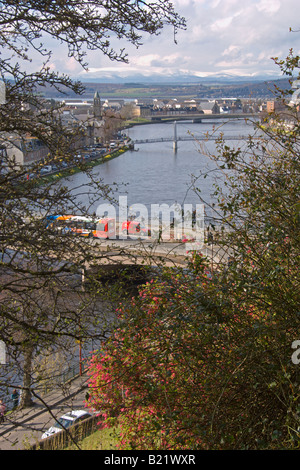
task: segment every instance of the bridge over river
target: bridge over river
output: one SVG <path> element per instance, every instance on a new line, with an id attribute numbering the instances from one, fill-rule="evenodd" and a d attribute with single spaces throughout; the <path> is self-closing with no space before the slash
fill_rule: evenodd
<path id="1" fill-rule="evenodd" d="M 158 137 L 143 139 L 135 139 L 130 142 L 134 145 L 139 144 L 144 144 L 164 142 L 173 142 L 173 148 L 175 152 L 177 149 L 177 143 L 183 141 L 215 141 L 219 139 L 221 135 L 212 135 L 207 132 L 203 132 L 203 134 L 199 136 L 199 135 L 196 136 L 191 133 L 185 136 L 178 136 L 177 129 L 177 119 L 173 119 L 174 121 L 174 130 L 172 136 L 164 137 Z M 192 120 L 195 122 L 201 122 L 202 119 L 211 120 L 217 119 L 227 121 L 227 118 L 237 120 L 244 120 L 249 119 L 249 116 L 254 117 L 253 115 L 248 115 L 244 114 L 238 115 L 237 114 L 231 115 L 226 115 L 226 119 L 223 115 L 218 114 L 216 115 L 204 115 L 198 114 L 199 118 Z M 227 135 L 223 137 L 225 141 L 229 140 L 234 141 L 238 140 L 242 140 L 246 141 L 249 137 L 249 133 L 248 135 Z M 190 115 L 186 115 L 185 120 L 187 119 L 187 116 L 191 119 L 191 115 Z M 176 118 L 184 119 L 184 117 L 176 116 Z M 168 115 L 160 116 L 162 119 Z M 159 119 L 155 119 L 156 121 Z"/>
<path id="2" fill-rule="evenodd" d="M 166 142 L 172 142 L 187 141 L 212 140 L 214 141 L 218 139 L 215 137 L 205 135 L 201 136 L 197 136 L 189 135 L 191 136 L 180 137 L 176 137 L 174 140 L 174 136 L 166 137 L 158 137 L 151 139 L 137 139 L 132 142 L 135 144 L 153 143 Z M 225 140 L 245 140 L 250 136 L 242 135 L 236 135 L 232 136 L 226 136 Z"/>
<path id="3" fill-rule="evenodd" d="M 178 113 L 174 112 L 174 113 L 159 114 L 151 115 L 149 119 L 153 122 L 171 121 L 190 120 L 194 122 L 200 123 L 206 120 L 220 120 L 227 121 L 232 119 L 255 120 L 259 119 L 259 114 L 249 113 L 242 113 L 228 114 L 224 113 L 214 114 L 189 113 Z"/>
<path id="4" fill-rule="evenodd" d="M 183 243 L 180 241 L 171 240 L 159 243 L 153 240 L 148 240 L 133 239 L 129 240 L 101 240 L 85 241 L 93 244 L 96 261 L 83 263 L 83 276 L 93 273 L 97 273 L 108 274 L 117 272 L 121 269 L 131 267 L 150 268 L 148 267 L 156 268 L 160 267 L 185 268 L 190 261 L 193 251 L 197 244 L 189 243 Z M 216 242 L 211 244 L 205 243 L 197 246 L 197 251 L 202 253 L 207 259 L 211 272 L 222 264 L 226 264 L 231 253 Z"/>

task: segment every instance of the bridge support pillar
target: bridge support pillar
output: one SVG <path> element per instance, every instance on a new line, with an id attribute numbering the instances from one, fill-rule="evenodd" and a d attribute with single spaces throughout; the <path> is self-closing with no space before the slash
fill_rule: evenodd
<path id="1" fill-rule="evenodd" d="M 176 152 L 178 147 L 177 142 L 177 121 L 174 121 L 174 132 L 173 147 L 174 152 Z"/>

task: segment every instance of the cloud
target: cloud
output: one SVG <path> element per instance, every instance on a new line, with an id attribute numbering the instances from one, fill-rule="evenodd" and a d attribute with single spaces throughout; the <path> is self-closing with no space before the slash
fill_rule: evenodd
<path id="1" fill-rule="evenodd" d="M 258 10 L 258 11 L 274 14 L 280 9 L 281 5 L 281 4 L 280 0 L 261 0 L 256 6 Z"/>
<path id="2" fill-rule="evenodd" d="M 149 67 L 153 66 L 153 63 L 158 61 L 161 62 L 165 59 L 164 58 L 158 54 L 146 54 L 148 55 L 144 55 L 138 56 L 133 58 L 132 62 L 131 62 L 133 66 L 138 67 Z"/>
<path id="3" fill-rule="evenodd" d="M 298 29 L 298 19 L 296 14 L 300 0 L 173 0 L 175 9 L 187 19 L 187 31 L 178 31 L 176 38 L 178 44 L 174 43 L 173 36 L 174 30 L 170 27 L 166 27 L 159 36 L 144 35 L 144 44 L 139 49 L 113 38 L 113 45 L 116 49 L 125 47 L 129 55 L 129 65 L 112 62 L 99 51 L 88 51 L 89 73 L 83 72 L 74 59 L 69 59 L 58 44 L 56 49 L 52 41 L 51 48 L 53 48 L 52 65 L 57 71 L 69 73 L 73 76 L 95 77 L 115 73 L 125 76 L 138 73 L 151 75 L 151 73 L 166 74 L 194 73 L 198 76 L 208 76 L 218 73 L 250 75 L 281 74 L 271 59 L 272 56 L 286 57 L 290 48 L 300 52 L 300 33 L 290 33 L 290 28 Z"/>
<path id="4" fill-rule="evenodd" d="M 222 56 L 240 56 L 241 54 L 241 47 L 234 45 L 230 45 L 228 48 L 223 51 Z"/>
<path id="5" fill-rule="evenodd" d="M 223 18 L 219 19 L 214 22 L 211 26 L 211 30 L 215 32 L 219 31 L 221 29 L 226 29 L 231 24 L 234 17 L 233 16 L 229 16 L 231 17 Z"/>
<path id="6" fill-rule="evenodd" d="M 71 57 L 66 60 L 65 65 L 66 71 L 69 73 L 73 73 L 78 71 L 78 62 L 72 57 Z"/>

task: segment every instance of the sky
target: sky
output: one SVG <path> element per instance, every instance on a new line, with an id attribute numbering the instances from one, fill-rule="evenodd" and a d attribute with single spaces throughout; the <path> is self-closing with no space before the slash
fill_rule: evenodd
<path id="1" fill-rule="evenodd" d="M 144 35 L 144 44 L 139 49 L 127 44 L 127 51 L 129 55 L 129 65 L 109 61 L 99 50 L 88 53 L 89 71 L 85 71 L 71 58 L 66 57 L 60 45 L 51 44 L 53 51 L 51 66 L 53 70 L 66 73 L 83 81 L 93 78 L 110 78 L 116 75 L 129 79 L 136 74 L 147 76 L 179 77 L 183 75 L 192 75 L 198 77 L 233 76 L 237 77 L 280 76 L 281 72 L 271 57 L 285 58 L 292 47 L 296 53 L 300 53 L 300 7 L 299 0 L 173 0 L 176 11 L 186 18 L 187 29 L 177 33 L 177 45 L 173 39 L 173 30 L 167 26 L 158 37 Z M 119 47 L 126 46 L 123 41 Z"/>

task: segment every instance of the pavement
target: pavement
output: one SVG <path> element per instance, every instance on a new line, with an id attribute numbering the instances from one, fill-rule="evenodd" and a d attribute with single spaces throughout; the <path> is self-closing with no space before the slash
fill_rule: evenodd
<path id="1" fill-rule="evenodd" d="M 4 423 L 0 424 L 0 450 L 21 450 L 28 449 L 40 439 L 43 431 L 49 427 L 56 417 L 60 416 L 71 409 L 80 409 L 85 408 L 84 404 L 88 378 L 87 374 L 83 373 L 69 381 L 63 388 L 54 390 L 39 399 L 35 399 L 34 405 L 29 408 L 13 411 L 7 414 Z"/>

